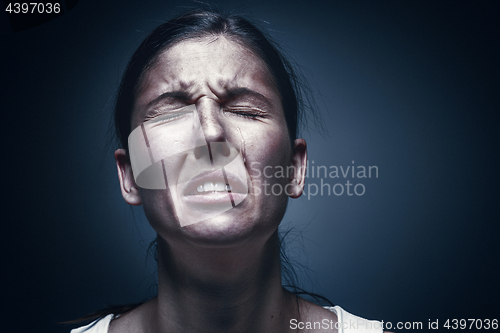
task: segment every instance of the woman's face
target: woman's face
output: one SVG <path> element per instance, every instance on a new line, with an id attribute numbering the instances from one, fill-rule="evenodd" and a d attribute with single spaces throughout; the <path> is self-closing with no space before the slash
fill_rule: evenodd
<path id="1" fill-rule="evenodd" d="M 130 165 L 124 162 L 123 149 L 115 152 L 124 198 L 131 204 L 143 204 L 145 212 L 152 226 L 164 240 L 171 241 L 188 238 L 192 241 L 215 244 L 226 244 L 244 240 L 254 236 L 268 236 L 275 231 L 284 214 L 288 196 L 298 197 L 302 192 L 306 159 L 305 142 L 301 139 L 295 141 L 295 147 L 291 147 L 285 118 L 279 94 L 263 61 L 248 49 L 224 37 L 192 39 L 178 43 L 163 52 L 155 63 L 143 76 L 136 97 L 132 119 L 132 129 L 170 117 L 167 130 L 156 138 L 163 138 L 165 150 L 193 141 L 197 147 L 174 155 L 164 152 L 164 173 L 168 175 L 168 188 L 164 190 L 139 188 L 133 181 Z M 227 189 L 232 190 L 234 197 L 239 199 L 234 206 L 190 223 L 183 222 L 180 216 L 193 213 L 198 216 L 206 211 L 216 212 L 221 203 L 221 195 L 227 195 Z M 227 159 L 236 169 L 226 165 L 226 180 L 234 178 L 234 186 L 226 188 L 224 182 L 207 175 L 216 160 L 223 167 Z M 195 112 L 178 113 L 183 109 Z"/>

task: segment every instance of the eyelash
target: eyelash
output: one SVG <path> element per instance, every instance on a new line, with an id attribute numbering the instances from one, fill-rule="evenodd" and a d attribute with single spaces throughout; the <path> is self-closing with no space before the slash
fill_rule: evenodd
<path id="1" fill-rule="evenodd" d="M 169 122 L 176 119 L 181 118 L 187 115 L 190 112 L 174 112 L 172 113 L 159 113 L 156 115 L 150 116 L 146 118 L 146 122 L 147 121 L 155 119 L 157 123 L 162 123 Z"/>
<path id="2" fill-rule="evenodd" d="M 253 119 L 261 118 L 265 118 L 265 113 L 259 110 L 243 108 L 239 109 L 238 108 L 232 109 L 225 108 L 224 111 L 229 112 L 238 116 Z"/>
<path id="3" fill-rule="evenodd" d="M 249 119 L 253 119 L 264 118 L 266 117 L 266 113 L 260 110 L 255 109 L 243 108 L 223 108 L 223 111 L 228 112 L 237 116 L 243 117 Z M 157 123 L 162 123 L 169 122 L 178 118 L 180 118 L 186 115 L 186 113 L 179 112 L 179 113 L 175 112 L 169 117 L 165 117 L 165 114 L 158 112 L 157 114 L 153 115 L 147 117 L 145 121 L 149 121 L 155 119 Z"/>

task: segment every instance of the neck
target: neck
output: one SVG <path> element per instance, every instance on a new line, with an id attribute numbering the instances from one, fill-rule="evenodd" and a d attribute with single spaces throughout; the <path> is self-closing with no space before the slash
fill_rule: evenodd
<path id="1" fill-rule="evenodd" d="M 170 246 L 165 240 L 158 240 L 159 259 L 159 287 L 156 305 L 156 332 L 280 332 L 285 331 L 290 317 L 297 309 L 287 304 L 293 304 L 292 297 L 282 289 L 281 282 L 279 249 L 277 233 L 274 233 L 264 244 L 254 245 L 243 244 L 235 247 L 210 249 L 203 248 Z"/>

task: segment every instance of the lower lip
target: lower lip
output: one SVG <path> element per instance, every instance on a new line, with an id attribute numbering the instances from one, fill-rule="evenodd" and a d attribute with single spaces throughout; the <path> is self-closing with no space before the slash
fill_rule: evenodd
<path id="1" fill-rule="evenodd" d="M 248 194 L 237 193 L 219 192 L 210 192 L 212 193 L 203 194 L 187 195 L 183 197 L 184 201 L 189 204 L 216 204 L 231 203 L 231 197 L 234 202 L 241 202 Z"/>

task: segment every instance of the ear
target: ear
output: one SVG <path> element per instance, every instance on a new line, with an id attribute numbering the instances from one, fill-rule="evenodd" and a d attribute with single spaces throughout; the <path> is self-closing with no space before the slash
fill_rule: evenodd
<path id="1" fill-rule="evenodd" d="M 121 191 L 123 197 L 126 202 L 131 205 L 141 205 L 142 203 L 138 187 L 135 183 L 132 171 L 130 160 L 125 150 L 126 149 L 117 149 L 114 154 L 115 160 L 116 162 Z"/>
<path id="2" fill-rule="evenodd" d="M 289 197 L 293 198 L 297 198 L 302 195 L 305 183 L 305 179 L 307 160 L 307 146 L 305 140 L 301 138 L 295 140 L 292 154 L 292 163 L 294 172 L 291 176 L 290 183 L 286 192 Z"/>

